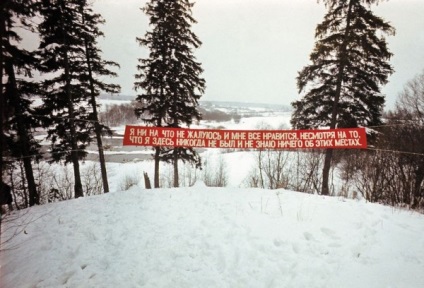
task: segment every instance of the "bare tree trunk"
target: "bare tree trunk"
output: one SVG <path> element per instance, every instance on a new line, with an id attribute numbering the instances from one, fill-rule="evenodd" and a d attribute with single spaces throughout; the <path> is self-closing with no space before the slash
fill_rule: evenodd
<path id="1" fill-rule="evenodd" d="M 155 147 L 154 165 L 154 188 L 159 188 L 160 186 L 159 179 L 159 175 L 160 153 L 160 147 Z"/>
<path id="2" fill-rule="evenodd" d="M 179 179 L 178 162 L 178 148 L 174 148 L 173 157 L 174 155 L 173 162 L 174 169 L 173 186 L 175 187 L 179 187 Z"/>
<path id="3" fill-rule="evenodd" d="M 145 188 L 147 189 L 151 189 L 151 185 L 150 180 L 147 173 L 145 172 L 143 173 L 145 184 Z"/>
<path id="4" fill-rule="evenodd" d="M 109 189 L 105 159 L 103 146 L 102 142 L 101 127 L 99 121 L 96 103 L 94 83 L 93 82 L 92 67 L 87 40 L 85 40 L 85 51 L 89 76 L 91 103 L 93 111 L 93 117 L 96 137 L 99 156 L 99 160 L 100 164 L 102 178 L 103 188 L 104 193 L 108 193 Z"/>
<path id="5" fill-rule="evenodd" d="M 103 144 L 102 145 L 101 130 L 99 122 L 95 122 L 95 130 L 97 143 L 99 155 L 99 159 L 101 171 L 102 180 L 103 188 L 104 193 L 108 193 L 110 191 L 109 188 L 107 174 Z"/>
<path id="6" fill-rule="evenodd" d="M 29 205 L 32 206 L 39 204 L 39 199 L 34 178 L 31 160 L 30 149 L 30 143 L 28 135 L 28 130 L 26 129 L 23 117 L 23 112 L 20 105 L 18 93 L 17 88 L 17 84 L 13 67 L 13 64 L 8 61 L 5 64 L 6 72 L 9 78 L 10 87 L 10 102 L 14 109 L 15 113 L 16 120 L 19 139 L 18 144 L 22 154 L 26 179 L 27 181 L 29 193 Z"/>
<path id="7" fill-rule="evenodd" d="M 346 22 L 346 26 L 345 30 L 343 43 L 341 44 L 339 58 L 339 69 L 337 77 L 335 97 L 333 104 L 331 121 L 330 125 L 330 129 L 336 128 L 338 111 L 338 106 L 341 94 L 341 89 L 343 81 L 343 76 L 345 68 L 346 62 L 346 54 L 348 38 L 351 28 L 350 24 L 352 15 L 352 0 L 350 0 L 348 10 Z M 329 195 L 329 188 L 328 181 L 331 165 L 333 153 L 333 149 L 330 148 L 326 151 L 323 170 L 323 177 L 321 195 Z"/>
<path id="8" fill-rule="evenodd" d="M 263 149 L 259 150 L 258 159 L 259 170 L 260 176 L 260 186 L 261 184 L 260 188 L 265 188 L 264 183 L 263 171 L 262 162 L 262 153 Z"/>
<path id="9" fill-rule="evenodd" d="M 4 132 L 3 124 L 6 118 L 5 111 L 5 100 L 3 80 L 3 69 L 4 65 L 3 62 L 4 60 L 3 53 L 4 55 L 3 46 L 4 37 L 6 33 L 5 29 L 5 14 L 6 4 L 9 1 L 2 1 L 0 4 L 0 113 L 1 115 L 0 130 L 0 175 L 3 176 L 3 156 L 5 148 L 4 147 L 4 135 L 3 130 Z M 3 187 L 2 181 L 0 181 L 0 188 L 2 191 Z"/>
<path id="10" fill-rule="evenodd" d="M 415 171 L 415 181 L 413 191 L 414 193 L 413 198 L 413 202 L 411 208 L 414 209 L 418 208 L 418 206 L 422 197 L 421 193 L 421 186 L 424 179 L 424 167 L 422 166 Z"/>
<path id="11" fill-rule="evenodd" d="M 321 194 L 324 195 L 329 195 L 329 177 L 331 166 L 332 159 L 333 153 L 333 149 L 326 149 L 325 154 L 324 165 L 323 172 L 323 176 Z"/>

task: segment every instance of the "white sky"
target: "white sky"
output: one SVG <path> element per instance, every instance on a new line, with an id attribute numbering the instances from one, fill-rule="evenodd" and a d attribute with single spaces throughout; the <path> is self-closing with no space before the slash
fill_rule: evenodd
<path id="1" fill-rule="evenodd" d="M 315 41 L 314 34 L 317 24 L 321 22 L 325 13 L 325 5 L 314 0 L 197 0 L 193 10 L 193 16 L 198 22 L 192 29 L 204 44 L 194 52 L 198 61 L 202 63 L 207 88 L 202 100 L 237 101 L 282 104 L 288 105 L 300 97 L 296 87 L 296 75 L 304 66 L 309 64 L 309 57 Z M 390 60 L 396 72 L 389 78 L 389 83 L 382 89 L 386 96 L 387 108 L 392 108 L 397 96 L 406 82 L 424 70 L 424 0 L 391 0 L 382 2 L 373 9 L 377 15 L 382 17 L 396 28 L 396 35 L 388 37 L 389 49 L 395 56 Z M 113 81 L 121 83 L 123 95 L 135 95 L 133 88 L 134 76 L 136 72 L 137 58 L 146 57 L 147 51 L 136 43 L 135 37 L 143 37 L 148 27 L 148 19 L 139 8 L 145 6 L 146 0 L 93 0 L 95 11 L 102 14 L 107 23 L 102 28 L 106 36 L 101 42 L 105 59 L 118 62 L 121 66 L 118 79 Z"/>

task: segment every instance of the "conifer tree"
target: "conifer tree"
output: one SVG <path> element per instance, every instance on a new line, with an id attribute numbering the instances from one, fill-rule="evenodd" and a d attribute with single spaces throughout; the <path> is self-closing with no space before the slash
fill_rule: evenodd
<path id="1" fill-rule="evenodd" d="M 384 35 L 391 35 L 395 33 L 393 27 L 383 19 L 375 15 L 370 9 L 372 4 L 376 4 L 379 0 L 327 0 L 323 1 L 328 9 L 323 22 L 317 26 L 315 36 L 317 40 L 313 51 L 310 56 L 311 64 L 301 70 L 297 78 L 297 85 L 300 92 L 306 90 L 306 94 L 299 100 L 292 103 L 294 110 L 291 121 L 294 128 L 301 129 L 324 127 L 331 128 L 353 127 L 375 125 L 379 125 L 381 121 L 382 111 L 385 100 L 380 90 L 382 85 L 387 82 L 387 77 L 394 71 L 388 62 L 392 55 L 388 50 Z M 322 188 L 321 192 L 325 195 L 329 194 L 328 180 L 333 150 L 327 149 L 324 162 Z"/>
<path id="2" fill-rule="evenodd" d="M 98 28 L 99 24 L 103 24 L 105 22 L 101 16 L 101 15 L 94 13 L 86 0 L 81 0 L 79 5 L 83 27 L 86 29 L 82 31 L 84 43 L 85 62 L 84 64 L 85 70 L 80 73 L 79 77 L 82 84 L 86 83 L 86 92 L 89 96 L 88 101 L 92 109 L 92 111 L 89 118 L 94 125 L 94 132 L 95 132 L 98 149 L 101 172 L 103 184 L 103 189 L 105 193 L 109 192 L 109 188 L 102 140 L 102 135 L 104 131 L 110 132 L 109 128 L 101 124 L 99 120 L 97 109 L 96 97 L 100 95 L 100 91 L 111 93 L 119 93 L 120 89 L 120 85 L 109 84 L 102 82 L 100 78 L 104 76 L 113 77 L 118 75 L 107 68 L 109 66 L 120 67 L 116 62 L 106 61 L 101 58 L 101 51 L 97 46 L 97 38 L 105 35 Z"/>
<path id="3" fill-rule="evenodd" d="M 51 116 L 45 121 L 52 144 L 52 154 L 55 161 L 64 160 L 73 164 L 75 181 L 75 197 L 83 197 L 83 193 L 79 165 L 79 160 L 87 155 L 85 148 L 93 140 L 91 131 L 96 133 L 99 149 L 103 154 L 100 135 L 105 127 L 98 123 L 95 97 L 99 95 L 100 91 L 115 92 L 119 91 L 119 86 L 106 84 L 98 79 L 102 76 L 114 76 L 115 74 L 107 69 L 108 64 L 116 67 L 117 63 L 101 60 L 100 51 L 97 47 L 96 38 L 102 35 L 96 25 L 102 23 L 100 15 L 94 14 L 86 0 L 41 0 L 40 11 L 43 20 L 39 26 L 41 41 L 39 49 L 39 55 L 43 71 L 47 75 L 47 79 L 43 82 L 43 98 L 44 104 L 40 112 Z M 103 160 L 102 169 L 103 183 L 107 183 L 105 187 L 108 191 L 106 173 Z"/>
<path id="4" fill-rule="evenodd" d="M 74 185 L 75 198 L 82 197 L 83 193 L 79 163 L 79 159 L 87 155 L 84 150 L 88 143 L 87 122 L 83 121 L 74 121 L 78 118 L 88 120 L 84 91 L 75 77 L 79 72 L 80 66 L 84 58 L 82 50 L 84 44 L 79 31 L 83 29 L 77 19 L 77 7 L 74 0 L 67 1 L 63 0 L 41 0 L 40 13 L 43 19 L 39 26 L 41 41 L 39 48 L 39 53 L 43 70 L 48 78 L 43 82 L 43 102 L 42 113 L 50 116 L 45 123 L 48 128 L 48 136 L 52 142 L 51 149 L 53 158 L 56 162 L 64 158 L 66 162 L 72 162 L 74 170 Z"/>
<path id="5" fill-rule="evenodd" d="M 137 96 L 137 100 L 142 104 L 142 108 L 136 109 L 136 114 L 146 122 L 157 127 L 170 127 L 179 128 L 185 125 L 189 126 L 195 119 L 199 120 L 201 116 L 198 110 L 198 101 L 205 89 L 205 80 L 199 76 L 203 71 L 200 64 L 196 60 L 193 54 L 193 50 L 201 45 L 201 41 L 197 37 L 190 29 L 192 24 L 197 23 L 191 14 L 192 3 L 187 0 L 168 1 L 164 0 L 150 0 L 142 10 L 150 17 L 150 24 L 153 30 L 147 32 L 144 38 L 136 38 L 140 45 L 148 48 L 150 52 L 148 59 L 139 59 L 138 69 L 140 73 L 136 75 L 135 90 L 142 90 L 142 94 Z M 200 166 L 200 159 L 195 150 L 186 147 L 176 148 L 163 148 L 155 147 L 155 165 L 154 182 L 155 188 L 159 187 L 159 160 L 172 162 L 174 166 L 174 187 L 179 186 L 178 171 L 178 159 Z"/>
<path id="6" fill-rule="evenodd" d="M 37 85 L 31 81 L 34 70 L 36 70 L 38 61 L 32 53 L 19 46 L 21 40 L 17 28 L 33 29 L 30 18 L 34 16 L 35 10 L 34 1 L 26 0 L 4 0 L 0 5 L 1 62 L 0 72 L 1 74 L 1 127 L 1 158 L 0 170 L 3 175 L 3 156 L 7 149 L 9 155 L 22 160 L 29 194 L 29 205 L 32 206 L 39 203 L 39 196 L 36 187 L 32 166 L 32 161 L 38 152 L 39 145 L 34 140 L 31 129 L 37 126 L 34 115 L 34 110 L 31 106 L 34 97 L 37 92 Z"/>

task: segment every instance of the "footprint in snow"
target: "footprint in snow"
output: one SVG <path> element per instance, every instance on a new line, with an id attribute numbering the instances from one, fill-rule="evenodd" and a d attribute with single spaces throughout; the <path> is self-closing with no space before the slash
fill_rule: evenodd
<path id="1" fill-rule="evenodd" d="M 332 239 L 337 240 L 335 239 L 340 239 L 337 235 L 336 237 L 336 233 L 335 231 L 328 228 L 323 227 L 320 229 L 322 233 Z"/>
<path id="2" fill-rule="evenodd" d="M 309 241 L 313 241 L 315 240 L 314 236 L 310 233 L 308 232 L 304 232 L 304 238 Z"/>
<path id="3" fill-rule="evenodd" d="M 296 243 L 292 243 L 292 248 L 295 253 L 298 254 L 301 252 L 300 249 L 299 245 Z"/>
<path id="4" fill-rule="evenodd" d="M 275 238 L 273 242 L 274 246 L 279 247 L 283 245 L 284 243 L 281 239 Z"/>

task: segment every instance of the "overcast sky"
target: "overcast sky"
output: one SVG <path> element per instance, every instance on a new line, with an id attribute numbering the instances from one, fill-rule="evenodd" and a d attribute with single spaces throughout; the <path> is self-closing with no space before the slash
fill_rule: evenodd
<path id="1" fill-rule="evenodd" d="M 201 47 L 195 51 L 195 55 L 205 71 L 202 76 L 206 79 L 207 88 L 202 100 L 235 101 L 282 104 L 287 105 L 300 97 L 296 87 L 296 77 L 298 72 L 309 63 L 309 57 L 315 41 L 314 34 L 317 24 L 321 22 L 326 11 L 323 3 L 317 3 L 317 0 L 197 0 L 192 12 L 198 23 L 193 26 L 193 30 L 203 43 Z M 382 90 L 386 97 L 386 108 L 392 108 L 405 83 L 424 70 L 424 0 L 391 0 L 372 7 L 376 14 L 392 24 L 396 30 L 396 35 L 387 38 L 390 50 L 395 56 L 390 60 L 396 72 L 389 77 L 389 82 Z M 105 59 L 118 62 L 121 66 L 118 79 L 114 80 L 122 86 L 122 95 L 135 95 L 133 88 L 134 76 L 136 72 L 137 58 L 147 57 L 147 50 L 136 43 L 135 37 L 143 37 L 148 28 L 148 19 L 139 8 L 144 6 L 147 0 L 94 0 L 94 11 L 102 14 L 107 23 L 102 27 L 106 37 L 100 41 Z"/>

